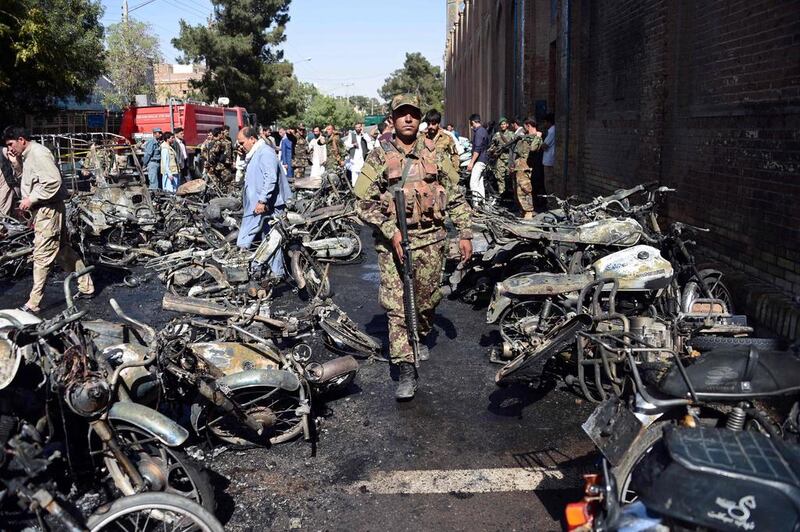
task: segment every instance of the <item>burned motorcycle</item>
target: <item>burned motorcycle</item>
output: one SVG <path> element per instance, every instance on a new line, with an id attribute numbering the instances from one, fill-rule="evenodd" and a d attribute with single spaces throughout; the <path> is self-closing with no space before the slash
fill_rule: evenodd
<path id="1" fill-rule="evenodd" d="M 286 213 L 272 219 L 269 234 L 253 252 L 229 246 L 212 250 L 200 251 L 189 249 L 148 261 L 146 267 L 162 271 L 168 290 L 178 295 L 210 299 L 245 306 L 251 300 L 263 299 L 280 280 L 271 272 L 270 265 L 280 254 L 289 258 L 291 277 L 297 289 L 307 291 L 311 296 L 327 297 L 331 291 L 327 272 L 303 243 L 303 234 L 288 221 Z"/>
<path id="2" fill-rule="evenodd" d="M 585 475 L 584 499 L 568 505 L 565 511 L 565 522 L 569 531 L 662 530 L 699 531 L 712 530 L 736 532 L 744 530 L 794 531 L 800 527 L 799 467 L 800 446 L 777 440 L 753 432 L 703 427 L 697 428 L 678 427 L 665 429 L 663 437 L 641 461 L 633 480 L 640 498 L 634 502 L 620 501 L 618 479 L 607 462 L 603 461 L 601 474 Z"/>
<path id="3" fill-rule="evenodd" d="M 492 301 L 487 311 L 487 322 L 498 322 L 503 340 L 503 358 L 512 358 L 529 353 L 542 343 L 543 337 L 553 326 L 582 312 L 580 294 L 584 287 L 604 278 L 601 291 L 608 293 L 612 286 L 617 286 L 619 294 L 615 294 L 615 310 L 625 315 L 644 315 L 650 307 L 660 308 L 660 315 L 690 314 L 703 311 L 701 299 L 712 305 L 711 309 L 732 314 L 732 299 L 729 291 L 722 280 L 723 274 L 715 269 L 698 269 L 687 247 L 691 242 L 683 240 L 682 234 L 686 229 L 701 230 L 678 222 L 672 224 L 668 233 L 650 241 L 654 246 L 641 244 L 604 256 L 582 271 L 575 273 L 541 273 L 516 275 L 497 284 Z"/>
<path id="4" fill-rule="evenodd" d="M 69 221 L 79 251 L 88 261 L 114 267 L 127 267 L 144 258 L 158 257 L 159 253 L 151 247 L 151 242 L 157 219 L 147 186 L 134 182 L 99 185 L 91 195 L 79 195 L 72 198 L 68 205 Z"/>
<path id="5" fill-rule="evenodd" d="M 120 498 L 112 501 L 91 486 L 78 487 L 80 481 L 70 474 L 70 456 L 62 453 L 69 448 L 68 443 L 59 441 L 42 432 L 40 426 L 4 412 L 0 417 L 0 510 L 3 514 L 3 530 L 31 530 L 31 525 L 38 524 L 40 530 L 96 531 L 107 530 L 147 531 L 162 527 L 172 530 L 192 530 L 223 531 L 222 527 L 213 515 L 197 504 L 179 495 L 163 492 L 148 492 Z"/>
<path id="6" fill-rule="evenodd" d="M 194 500 L 213 512 L 214 504 L 213 490 L 206 477 L 178 448 L 188 437 L 187 431 L 168 418 L 147 407 L 113 400 L 120 372 L 111 371 L 97 353 L 89 332 L 81 325 L 85 312 L 74 307 L 70 283 L 78 276 L 74 272 L 63 282 L 67 309 L 54 318 L 42 321 L 31 314 L 18 310 L 0 311 L 0 348 L 5 359 L 3 381 L 11 415 L 28 420 L 43 434 L 45 443 L 51 440 L 65 442 L 73 481 L 100 483 L 115 494 L 132 495 L 146 490 L 173 493 Z"/>
<path id="7" fill-rule="evenodd" d="M 190 320 L 176 320 L 157 335 L 148 327 L 129 318 L 114 305 L 115 310 L 126 323 L 126 328 L 105 322 L 96 322 L 90 325 L 100 334 L 104 347 L 103 354 L 113 367 L 137 360 L 137 367 L 120 372 L 123 384 L 119 391 L 128 399 L 146 404 L 158 404 L 179 413 L 184 404 L 190 411 L 189 424 L 198 435 L 213 436 L 232 444 L 267 446 L 291 440 L 303 433 L 308 440 L 312 437 L 311 398 L 323 392 L 344 388 L 354 379 L 359 364 L 351 357 L 342 357 L 320 364 L 310 362 L 310 348 L 303 343 L 289 352 L 282 352 L 272 343 L 234 325 L 228 326 L 249 341 L 203 341 L 204 325 Z"/>
<path id="8" fill-rule="evenodd" d="M 665 187 L 654 188 L 650 185 L 640 185 L 609 196 L 599 198 L 587 204 L 570 206 L 568 201 L 561 202 L 564 208 L 550 212 L 552 216 L 531 220 L 522 220 L 497 207 L 486 205 L 476 209 L 475 223 L 478 246 L 478 251 L 467 264 L 458 263 L 449 279 L 452 292 L 468 302 L 473 303 L 490 292 L 495 283 L 519 274 L 533 272 L 577 273 L 597 259 L 621 249 L 636 245 L 645 237 L 658 231 L 654 210 L 664 195 L 672 190 Z M 644 201 L 631 206 L 629 199 L 636 194 L 644 194 Z"/>
<path id="9" fill-rule="evenodd" d="M 205 299 L 180 296 L 166 292 L 162 301 L 162 309 L 203 317 L 202 327 L 211 338 L 217 340 L 229 340 L 237 336 L 232 335 L 228 324 L 232 323 L 266 336 L 275 341 L 286 339 L 296 340 L 314 334 L 318 330 L 323 331 L 326 346 L 334 352 L 376 358 L 381 346 L 368 335 L 360 331 L 356 323 L 339 307 L 332 300 L 315 298 L 304 307 L 296 311 L 272 310 L 270 301 L 258 301 L 243 309 Z"/>
<path id="10" fill-rule="evenodd" d="M 25 268 L 33 249 L 33 229 L 27 224 L 7 216 L 0 214 L 0 278 L 12 278 L 18 276 Z"/>

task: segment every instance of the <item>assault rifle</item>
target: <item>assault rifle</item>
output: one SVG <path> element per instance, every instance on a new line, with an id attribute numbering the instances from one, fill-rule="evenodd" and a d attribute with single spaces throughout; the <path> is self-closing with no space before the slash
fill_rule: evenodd
<path id="1" fill-rule="evenodd" d="M 406 203 L 404 190 L 398 186 L 394 192 L 394 198 L 398 229 L 401 234 L 401 246 L 403 255 L 402 268 L 403 290 L 403 301 L 407 331 L 412 348 L 415 366 L 419 368 L 419 361 L 420 343 L 418 325 L 418 317 L 414 287 L 414 275 L 405 207 Z"/>

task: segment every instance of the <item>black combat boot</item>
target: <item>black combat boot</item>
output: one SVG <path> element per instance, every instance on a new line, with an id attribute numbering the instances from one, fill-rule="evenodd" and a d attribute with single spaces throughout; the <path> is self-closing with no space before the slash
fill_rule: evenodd
<path id="1" fill-rule="evenodd" d="M 417 374 L 415 366 L 413 364 L 405 362 L 398 364 L 399 374 L 398 384 L 396 389 L 395 396 L 398 401 L 404 401 L 413 399 L 417 386 Z"/>

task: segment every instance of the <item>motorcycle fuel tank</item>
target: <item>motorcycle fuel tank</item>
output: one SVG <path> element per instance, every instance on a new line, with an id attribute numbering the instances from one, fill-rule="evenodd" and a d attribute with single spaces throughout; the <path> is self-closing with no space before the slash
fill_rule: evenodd
<path id="1" fill-rule="evenodd" d="M 582 225 L 577 228 L 580 242 L 590 244 L 618 246 L 630 246 L 637 243 L 643 230 L 641 226 L 636 220 L 629 218 L 611 218 L 593 221 Z"/>
<path id="2" fill-rule="evenodd" d="M 671 281 L 674 273 L 671 263 L 662 257 L 659 250 L 653 247 L 645 245 L 637 245 L 608 255 L 596 261 L 592 266 L 597 279 L 606 278 L 618 279 L 620 290 L 654 290 L 667 287 Z"/>

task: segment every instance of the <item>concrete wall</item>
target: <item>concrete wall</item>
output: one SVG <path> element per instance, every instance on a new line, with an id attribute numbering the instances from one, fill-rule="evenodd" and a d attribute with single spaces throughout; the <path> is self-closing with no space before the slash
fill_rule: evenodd
<path id="1" fill-rule="evenodd" d="M 587 196 L 651 180 L 679 189 L 666 206 L 667 217 L 710 228 L 712 233 L 699 239 L 704 254 L 794 294 L 800 294 L 800 48 L 800 2 L 793 0 L 706 0 L 702 2 L 679 2 L 672 0 L 522 0 L 515 24 L 524 26 L 521 36 L 523 89 L 514 105 L 507 101 L 505 108 L 515 107 L 520 115 L 530 114 L 541 99 L 556 112 L 558 136 L 556 172 L 561 178 L 550 189 L 559 194 L 576 193 Z M 474 75 L 463 78 L 463 49 L 470 49 L 470 65 L 479 64 L 488 48 L 477 45 L 476 37 L 454 32 L 462 40 L 447 48 L 446 66 L 454 72 L 447 71 L 446 114 L 461 121 L 475 108 L 492 120 L 498 117 L 497 94 L 510 95 L 504 84 L 521 73 L 508 64 L 502 65 L 489 86 L 471 87 L 487 83 Z M 488 18 L 487 3 L 505 8 L 513 2 L 471 0 L 464 9 L 468 29 L 470 10 Z M 490 99 L 475 99 L 482 94 Z"/>

